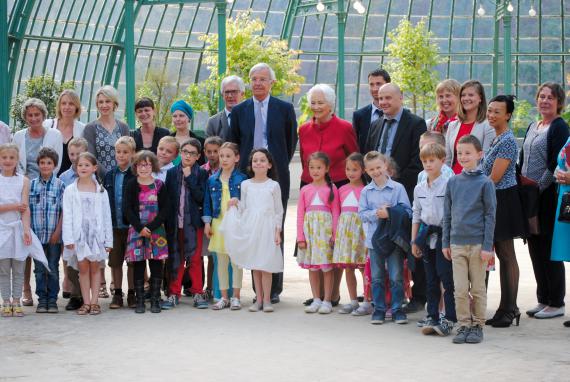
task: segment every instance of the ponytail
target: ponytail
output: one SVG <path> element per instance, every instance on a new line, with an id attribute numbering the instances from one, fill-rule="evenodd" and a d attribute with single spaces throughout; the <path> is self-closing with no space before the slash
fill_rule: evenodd
<path id="1" fill-rule="evenodd" d="M 330 176 L 328 172 L 325 175 L 325 179 L 329 187 L 330 191 L 328 201 L 329 203 L 333 201 L 334 200 L 333 183 Z"/>

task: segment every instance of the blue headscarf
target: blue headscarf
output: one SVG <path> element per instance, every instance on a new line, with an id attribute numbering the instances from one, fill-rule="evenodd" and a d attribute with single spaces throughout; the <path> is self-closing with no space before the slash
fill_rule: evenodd
<path id="1" fill-rule="evenodd" d="M 193 119 L 193 110 L 191 106 L 186 102 L 183 100 L 179 100 L 175 102 L 172 105 L 170 110 L 171 114 L 178 110 L 179 110 L 186 114 L 190 120 Z"/>

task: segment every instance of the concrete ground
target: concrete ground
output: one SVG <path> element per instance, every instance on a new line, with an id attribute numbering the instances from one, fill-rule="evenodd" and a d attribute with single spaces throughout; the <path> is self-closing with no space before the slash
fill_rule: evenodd
<path id="1" fill-rule="evenodd" d="M 380 381 L 384 379 L 395 381 L 570 381 L 570 330 L 561 324 L 570 317 L 545 320 L 522 318 L 520 327 L 501 329 L 485 328 L 485 342 L 478 345 L 453 345 L 450 338 L 423 336 L 415 324 L 424 314 L 418 313 L 410 315 L 410 324 L 401 326 L 390 323 L 380 326 L 369 325 L 370 317 L 353 317 L 334 313 L 330 315 L 305 315 L 301 302 L 309 296 L 308 272 L 299 268 L 292 256 L 295 234 L 296 202 L 292 201 L 288 210 L 286 228 L 285 284 L 281 302 L 272 314 L 247 312 L 253 295 L 249 276 L 244 277 L 243 302 L 246 309 L 239 311 L 198 310 L 192 307 L 190 298 L 183 298 L 179 307 L 166 313 L 138 315 L 128 309 L 109 311 L 110 299 L 101 300 L 103 313 L 98 316 L 81 317 L 63 310 L 57 315 L 36 315 L 33 308 L 27 308 L 25 318 L 6 318 L 0 320 L 0 381 L 98 381 L 102 380 L 123 381 L 261 381 Z M 521 272 L 518 303 L 523 312 L 535 305 L 535 282 L 526 246 L 518 240 L 516 246 Z M 490 276 L 488 304 L 488 315 L 492 315 L 499 302 L 498 270 Z M 348 296 L 342 283 L 342 300 L 346 303 Z M 60 308 L 66 303 L 59 300 Z"/>

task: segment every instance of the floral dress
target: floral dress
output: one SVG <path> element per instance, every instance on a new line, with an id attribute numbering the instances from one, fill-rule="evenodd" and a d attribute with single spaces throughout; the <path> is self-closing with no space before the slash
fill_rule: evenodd
<path id="1" fill-rule="evenodd" d="M 364 268 L 367 251 L 365 245 L 365 235 L 362 222 L 358 215 L 358 202 L 360 193 L 364 186 L 356 187 L 349 184 L 343 186 L 339 189 L 339 193 L 341 204 L 340 214 L 333 253 L 333 266 L 343 268 Z"/>

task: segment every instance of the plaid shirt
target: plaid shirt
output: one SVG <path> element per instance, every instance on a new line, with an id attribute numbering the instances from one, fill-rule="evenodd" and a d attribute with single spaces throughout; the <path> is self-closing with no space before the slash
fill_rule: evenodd
<path id="1" fill-rule="evenodd" d="M 65 186 L 63 182 L 54 175 L 47 181 L 43 180 L 41 176 L 31 181 L 29 199 L 29 203 L 31 215 L 31 227 L 43 245 L 49 243 L 50 237 L 55 231 L 61 217 L 63 197 Z"/>

